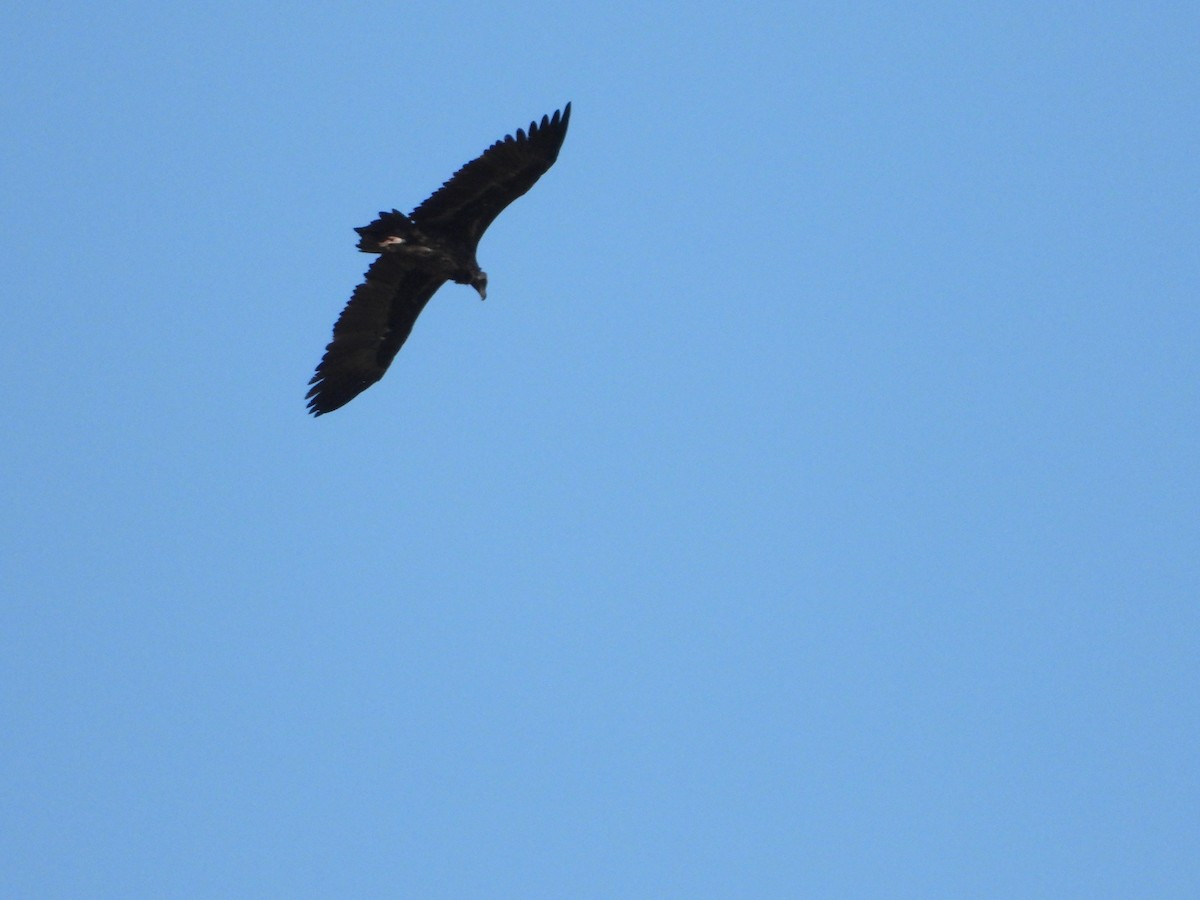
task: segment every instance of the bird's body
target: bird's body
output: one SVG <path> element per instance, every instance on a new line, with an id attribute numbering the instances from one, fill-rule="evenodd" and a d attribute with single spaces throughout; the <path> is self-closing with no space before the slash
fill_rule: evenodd
<path id="1" fill-rule="evenodd" d="M 473 284 L 482 273 L 475 258 L 475 248 L 467 242 L 453 240 L 423 231 L 408 217 L 396 210 L 389 213 L 380 212 L 380 218 L 369 225 L 355 229 L 360 235 L 358 249 L 364 252 L 386 254 L 407 262 L 411 266 L 462 284 Z"/>
<path id="2" fill-rule="evenodd" d="M 308 410 L 318 416 L 337 409 L 382 378 L 430 297 L 447 281 L 473 286 L 485 299 L 488 279 L 476 260 L 476 249 L 485 229 L 508 204 L 529 190 L 556 160 L 568 127 L 570 106 L 561 110 L 499 141 L 463 168 L 408 216 L 396 210 L 381 212 L 375 221 L 356 230 L 360 236 L 358 248 L 378 255 L 334 326 L 333 338 L 309 385 Z"/>

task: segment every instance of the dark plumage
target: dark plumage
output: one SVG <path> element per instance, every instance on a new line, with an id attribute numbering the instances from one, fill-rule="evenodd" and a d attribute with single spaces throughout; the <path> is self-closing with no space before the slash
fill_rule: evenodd
<path id="1" fill-rule="evenodd" d="M 380 380 L 413 328 L 414 322 L 435 292 L 447 281 L 473 286 L 484 299 L 488 280 L 475 259 L 480 237 L 498 214 L 514 200 L 528 191 L 556 160 L 567 131 L 571 107 L 568 103 L 563 110 L 493 144 L 481 156 L 461 168 L 438 190 L 407 216 L 396 210 L 380 213 L 378 220 L 358 229 L 360 251 L 378 254 L 334 326 L 333 337 L 309 385 L 308 410 L 318 416 L 341 407 L 371 385 Z"/>

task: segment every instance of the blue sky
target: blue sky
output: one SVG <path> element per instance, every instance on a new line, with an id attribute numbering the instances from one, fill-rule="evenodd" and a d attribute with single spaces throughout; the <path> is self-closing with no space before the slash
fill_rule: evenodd
<path id="1" fill-rule="evenodd" d="M 0 223 L 6 270 L 3 586 L 0 891 L 7 896 L 580 897 L 1192 897 L 1200 895 L 1200 363 L 1199 14 L 1191 4 L 561 4 L 215 4 L 44 3 L 4 11 Z M 392 206 L 409 210 L 493 140 L 573 100 L 572 127 L 557 165 L 488 231 L 478 255 L 491 280 L 486 304 L 467 286 L 442 289 L 383 381 L 331 416 L 307 418 L 302 397 L 336 317 L 367 264 L 352 229 Z"/>

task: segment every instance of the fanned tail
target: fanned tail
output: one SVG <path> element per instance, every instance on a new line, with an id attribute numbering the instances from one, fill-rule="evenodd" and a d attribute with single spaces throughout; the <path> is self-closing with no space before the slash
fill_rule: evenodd
<path id="1" fill-rule="evenodd" d="M 394 208 L 391 212 L 381 211 L 378 218 L 366 226 L 354 228 L 360 236 L 357 246 L 360 251 L 370 253 L 382 253 L 388 250 L 409 243 L 419 243 L 424 238 L 419 229 L 409 217 Z"/>

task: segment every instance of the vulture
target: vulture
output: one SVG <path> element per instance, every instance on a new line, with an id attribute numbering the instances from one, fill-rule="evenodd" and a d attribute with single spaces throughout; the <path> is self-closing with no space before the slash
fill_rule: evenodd
<path id="1" fill-rule="evenodd" d="M 360 251 L 377 255 L 334 325 L 332 338 L 312 378 L 307 396 L 308 410 L 315 417 L 336 410 L 381 379 L 409 335 L 420 312 L 446 281 L 471 286 L 486 300 L 487 276 L 475 258 L 480 238 L 498 214 L 517 198 L 526 193 L 555 162 L 567 132 L 571 106 L 566 107 L 492 144 L 484 153 L 458 170 L 444 185 L 407 215 L 393 209 L 357 230 Z"/>

